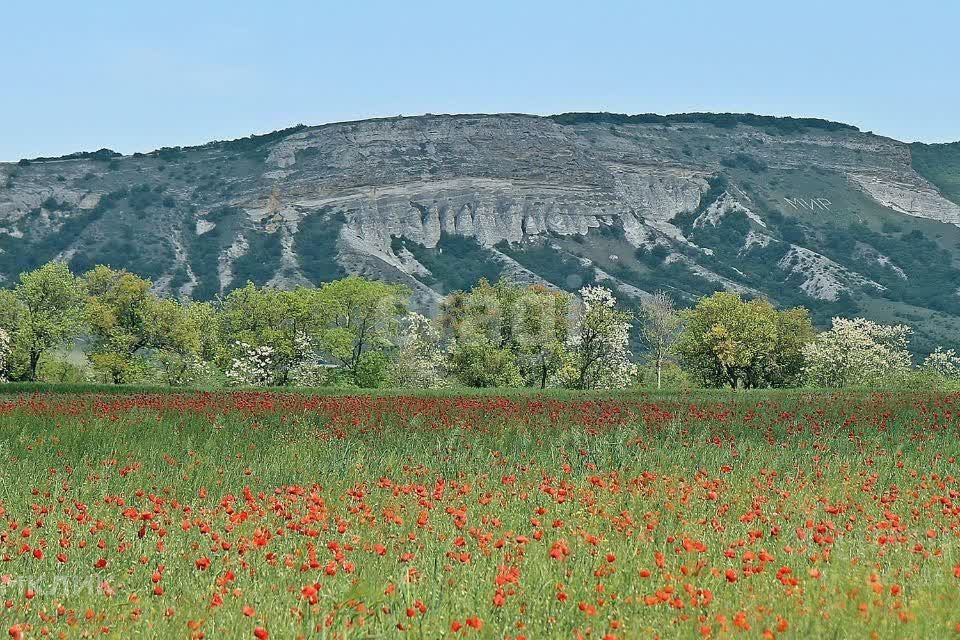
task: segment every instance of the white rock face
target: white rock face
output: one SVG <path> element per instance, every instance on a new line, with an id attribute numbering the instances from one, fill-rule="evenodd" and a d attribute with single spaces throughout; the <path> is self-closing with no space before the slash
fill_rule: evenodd
<path id="1" fill-rule="evenodd" d="M 903 279 L 908 279 L 906 274 L 901 267 L 896 265 L 891 261 L 889 257 L 881 255 L 877 255 L 875 258 L 877 263 L 883 266 L 888 267 L 896 273 Z"/>
<path id="2" fill-rule="evenodd" d="M 219 256 L 218 261 L 219 280 L 221 289 L 225 289 L 233 280 L 233 264 L 236 259 L 246 254 L 249 249 L 249 243 L 245 236 L 240 236 Z"/>
<path id="3" fill-rule="evenodd" d="M 95 208 L 99 203 L 102 196 L 97 193 L 86 193 L 79 201 L 77 206 L 81 209 L 86 210 Z"/>
<path id="4" fill-rule="evenodd" d="M 751 229 L 747 234 L 744 241 L 744 248 L 740 251 L 745 251 L 750 250 L 753 246 L 758 246 L 762 248 L 767 247 L 774 239 L 770 236 L 766 234 L 756 232 Z"/>
<path id="5" fill-rule="evenodd" d="M 195 234 L 198 236 L 202 235 L 212 230 L 216 227 L 216 224 L 210 221 L 203 219 L 197 219 L 195 226 Z"/>
<path id="6" fill-rule="evenodd" d="M 708 224 L 715 227 L 726 216 L 732 213 L 741 213 L 760 226 L 766 228 L 766 223 L 754 212 L 742 204 L 729 192 L 726 191 L 701 214 L 694 220 L 693 224 L 694 228 L 702 227 Z"/>
<path id="7" fill-rule="evenodd" d="M 914 174 L 892 176 L 872 173 L 851 173 L 847 175 L 851 181 L 882 205 L 907 215 L 960 225 L 960 205 L 945 199 L 933 185 Z"/>
<path id="8" fill-rule="evenodd" d="M 823 300 L 836 301 L 840 293 L 854 287 L 872 287 L 879 291 L 885 289 L 881 285 L 847 269 L 834 261 L 818 253 L 796 245 L 791 245 L 789 250 L 780 261 L 778 265 L 781 269 L 804 277 L 800 288 L 811 297 Z"/>

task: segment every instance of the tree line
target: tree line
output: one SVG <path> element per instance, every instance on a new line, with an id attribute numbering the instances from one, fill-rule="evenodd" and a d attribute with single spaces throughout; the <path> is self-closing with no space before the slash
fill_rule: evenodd
<path id="1" fill-rule="evenodd" d="M 182 301 L 157 295 L 150 281 L 128 271 L 100 265 L 76 275 L 63 263 L 51 262 L 20 276 L 14 287 L 0 290 L 0 377 L 7 381 L 154 383 L 175 386 L 328 386 L 432 388 L 446 386 L 598 389 L 637 386 L 695 386 L 745 388 L 903 384 L 909 382 L 960 385 L 960 358 L 954 350 L 939 348 L 915 368 L 907 351 L 911 329 L 904 325 L 883 325 L 860 318 L 835 318 L 830 329 L 817 334 L 804 307 L 780 310 L 764 299 L 744 299 L 736 293 L 721 292 L 702 298 L 691 309 L 677 309 L 668 294 L 657 292 L 632 309 L 624 307 L 607 287 L 587 285 L 575 295 L 542 286 L 481 280 L 468 290 L 454 292 L 442 299 L 435 319 L 410 311 L 410 288 L 353 276 L 311 287 L 284 290 L 248 284 L 210 302 Z"/>

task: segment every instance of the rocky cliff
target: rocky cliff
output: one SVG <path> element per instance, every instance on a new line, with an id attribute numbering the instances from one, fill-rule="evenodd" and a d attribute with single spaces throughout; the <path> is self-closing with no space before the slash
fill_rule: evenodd
<path id="1" fill-rule="evenodd" d="M 503 114 L 394 118 L 296 128 L 239 140 L 125 156 L 105 152 L 0 165 L 0 276 L 10 283 L 20 271 L 57 257 L 82 270 L 102 261 L 150 276 L 158 289 L 181 296 L 212 297 L 248 280 L 280 286 L 313 283 L 349 272 L 404 282 L 413 288 L 418 305 L 428 309 L 446 292 L 478 277 L 503 275 L 569 289 L 591 281 L 604 281 L 631 299 L 661 288 L 686 301 L 721 287 L 813 307 L 821 321 L 834 312 L 861 313 L 884 320 L 906 320 L 919 327 L 921 344 L 953 341 L 960 333 L 960 204 L 948 178 L 960 172 L 948 154 L 918 164 L 916 147 L 827 121 L 702 114 L 627 117 L 609 114 L 568 114 L 552 117 Z"/>

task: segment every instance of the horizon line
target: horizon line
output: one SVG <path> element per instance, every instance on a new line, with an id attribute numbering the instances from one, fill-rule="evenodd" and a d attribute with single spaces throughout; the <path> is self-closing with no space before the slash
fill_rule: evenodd
<path id="1" fill-rule="evenodd" d="M 661 114 L 653 112 L 628 113 L 601 110 L 597 111 L 568 111 L 548 114 L 510 111 L 498 112 L 471 112 L 439 113 L 427 112 L 409 115 L 375 116 L 310 124 L 298 123 L 271 130 L 251 133 L 234 138 L 214 139 L 194 144 L 165 146 L 145 151 L 120 152 L 106 147 L 94 150 L 78 150 L 58 156 L 40 156 L 7 160 L 0 160 L 0 164 L 17 164 L 25 160 L 38 162 L 59 160 L 67 161 L 84 157 L 71 158 L 72 155 L 91 154 L 100 151 L 111 151 L 125 158 L 154 154 L 165 149 L 195 150 L 210 146 L 266 136 L 287 131 L 325 128 L 339 125 L 425 118 L 492 117 L 515 116 L 539 119 L 549 119 L 573 115 L 601 115 L 632 118 L 654 117 L 666 119 L 683 116 L 751 116 L 776 120 L 799 121 L 817 121 L 830 124 L 841 125 L 852 132 L 884 138 L 906 145 L 917 145 L 935 146 L 960 144 L 960 140 L 943 142 L 905 141 L 841 121 L 817 116 L 774 115 L 743 111 L 700 111 L 678 112 Z M 639 122 L 622 124 L 659 124 L 655 122 Z"/>

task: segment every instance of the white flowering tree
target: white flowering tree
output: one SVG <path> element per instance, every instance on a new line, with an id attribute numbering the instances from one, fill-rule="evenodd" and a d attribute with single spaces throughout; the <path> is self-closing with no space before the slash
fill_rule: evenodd
<path id="1" fill-rule="evenodd" d="M 197 353 L 182 353 L 175 350 L 159 350 L 153 357 L 160 379 L 164 384 L 171 386 L 179 386 L 194 385 L 214 377 L 214 368 L 211 362 L 203 360 Z"/>
<path id="2" fill-rule="evenodd" d="M 6 374 L 8 365 L 8 361 L 11 353 L 11 340 L 9 334 L 0 327 L 0 382 L 6 382 L 7 378 Z"/>
<path id="3" fill-rule="evenodd" d="M 291 372 L 316 358 L 314 339 L 316 332 L 315 312 L 310 308 L 317 290 L 299 288 L 293 291 L 282 291 L 266 287 L 260 288 L 249 282 L 245 287 L 233 289 L 219 305 L 219 331 L 225 348 L 220 352 L 220 364 L 234 383 L 258 386 L 287 384 L 291 382 Z"/>
<path id="4" fill-rule="evenodd" d="M 565 386 L 581 389 L 612 388 L 623 388 L 633 383 L 637 374 L 637 366 L 630 361 L 629 335 L 632 324 L 632 315 L 617 308 L 617 300 L 610 290 L 601 286 L 587 286 L 580 290 L 581 303 L 574 331 L 571 337 L 566 362 L 558 375 Z"/>
<path id="5" fill-rule="evenodd" d="M 934 352 L 930 353 L 925 359 L 920 368 L 922 372 L 929 374 L 941 380 L 948 381 L 960 381 L 960 357 L 954 349 L 944 349 L 941 347 L 937 347 Z"/>
<path id="6" fill-rule="evenodd" d="M 911 359 L 907 347 L 913 330 L 907 325 L 883 325 L 861 318 L 847 319 L 838 317 L 833 319 L 831 329 L 820 334 L 803 348 L 804 368 L 807 383 L 814 386 L 837 388 L 855 384 L 873 384 L 891 376 L 907 373 L 911 367 Z"/>
<path id="7" fill-rule="evenodd" d="M 335 384 L 340 380 L 341 376 L 338 376 L 338 367 L 320 361 L 315 359 L 312 359 L 298 364 L 291 369 L 289 375 L 289 384 L 298 387 L 320 387 Z"/>
<path id="8" fill-rule="evenodd" d="M 231 384 L 238 386 L 268 386 L 274 382 L 275 350 L 270 346 L 253 346 L 237 340 L 234 344 L 234 355 L 226 372 L 227 378 Z"/>
<path id="9" fill-rule="evenodd" d="M 389 375 L 390 384 L 397 387 L 432 388 L 443 386 L 444 353 L 440 345 L 440 334 L 431 320 L 418 313 L 409 313 L 402 321 L 402 326 L 397 342 L 397 349 L 391 364 Z"/>

